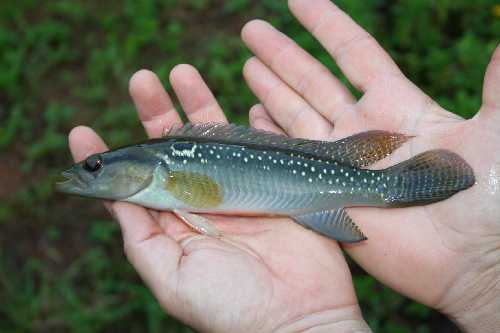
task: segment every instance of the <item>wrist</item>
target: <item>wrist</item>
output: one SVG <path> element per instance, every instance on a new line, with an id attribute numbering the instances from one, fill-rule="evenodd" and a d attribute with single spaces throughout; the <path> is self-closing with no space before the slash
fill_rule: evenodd
<path id="1" fill-rule="evenodd" d="M 469 271 L 461 274 L 461 276 L 449 290 L 440 307 L 446 315 L 458 325 L 464 332 L 485 333 L 496 333 L 500 331 L 500 265 L 498 264 L 498 253 L 494 256 L 483 256 L 478 265 L 473 265 Z"/>
<path id="2" fill-rule="evenodd" d="M 280 327 L 275 332 L 283 333 L 308 332 L 320 333 L 325 332 L 348 333 L 371 333 L 371 330 L 362 317 L 359 307 L 357 305 L 336 309 L 310 314 Z"/>
<path id="3" fill-rule="evenodd" d="M 485 304 L 478 309 L 473 310 L 467 308 L 459 313 L 450 315 L 450 317 L 464 332 L 473 333 L 497 333 L 500 329 L 500 299 L 500 292 L 497 290 L 497 298 L 492 302 Z"/>

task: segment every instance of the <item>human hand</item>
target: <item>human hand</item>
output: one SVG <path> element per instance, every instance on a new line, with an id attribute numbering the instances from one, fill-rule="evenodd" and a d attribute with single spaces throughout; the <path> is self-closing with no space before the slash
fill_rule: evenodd
<path id="1" fill-rule="evenodd" d="M 244 75 L 250 87 L 263 104 L 251 109 L 250 120 L 254 127 L 281 132 L 296 137 L 333 140 L 371 129 L 394 131 L 417 136 L 391 156 L 373 167 L 380 168 L 395 164 L 428 149 L 445 148 L 460 154 L 474 169 L 477 182 L 473 187 L 441 202 L 426 206 L 396 209 L 358 208 L 349 210 L 350 215 L 368 237 L 369 241 L 357 246 L 344 245 L 351 256 L 372 275 L 401 293 L 447 314 L 469 332 L 498 332 L 500 323 L 500 161 L 500 47 L 496 50 L 485 76 L 482 107 L 472 120 L 464 120 L 441 107 L 406 78 L 389 56 L 372 37 L 328 0 L 289 0 L 289 7 L 298 20 L 315 36 L 331 55 L 353 86 L 364 94 L 357 102 L 345 86 L 322 65 L 290 39 L 263 21 L 252 21 L 245 26 L 242 32 L 243 40 L 256 56 L 248 61 L 244 68 Z"/>
<path id="2" fill-rule="evenodd" d="M 338 244 L 305 229 L 286 219 L 270 218 L 242 218 L 215 216 L 209 217 L 224 235 L 220 240 L 195 233 L 170 213 L 153 211 L 125 202 L 107 202 L 106 206 L 119 222 L 123 233 L 125 254 L 152 291 L 163 308 L 169 313 L 198 330 L 205 332 L 294 332 L 301 331 L 370 332 L 360 314 L 349 270 Z M 163 130 L 182 121 L 156 75 L 148 71 L 140 71 L 133 76 L 130 83 L 130 91 L 145 129 L 149 137 L 160 137 Z M 226 121 L 221 109 L 196 70 L 188 65 L 179 65 L 171 72 L 170 81 L 190 122 Z M 70 147 L 75 161 L 84 160 L 88 155 L 108 150 L 103 141 L 89 127 L 77 127 L 69 134 Z"/>

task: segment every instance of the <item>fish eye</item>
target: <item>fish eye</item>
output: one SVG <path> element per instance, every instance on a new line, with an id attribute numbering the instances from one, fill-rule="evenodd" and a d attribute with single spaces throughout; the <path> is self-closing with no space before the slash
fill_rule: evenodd
<path id="1" fill-rule="evenodd" d="M 102 167 L 102 160 L 100 155 L 92 155 L 86 159 L 83 165 L 84 169 L 90 172 L 94 172 L 98 170 Z"/>

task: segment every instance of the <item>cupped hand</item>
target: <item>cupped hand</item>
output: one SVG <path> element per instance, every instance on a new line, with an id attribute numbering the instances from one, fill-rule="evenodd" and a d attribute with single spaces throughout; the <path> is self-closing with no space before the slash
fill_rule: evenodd
<path id="1" fill-rule="evenodd" d="M 224 235 L 220 240 L 195 233 L 170 213 L 153 211 L 132 204 L 120 202 L 107 202 L 106 206 L 119 222 L 122 230 L 126 255 L 166 311 L 198 330 L 205 332 L 290 332 L 305 331 L 316 327 L 316 331 L 355 332 L 369 332 L 368 328 L 362 320 L 354 292 L 350 273 L 338 244 L 305 229 L 286 219 L 256 218 L 239 218 L 216 216 L 209 217 Z M 157 77 L 153 73 L 144 70 L 135 74 L 130 81 L 130 92 L 136 105 L 142 123 L 149 137 L 160 137 L 163 131 L 181 120 L 172 103 Z M 193 122 L 226 122 L 224 114 L 197 71 L 189 65 L 179 65 L 171 72 L 170 81 L 188 119 Z M 70 134 L 70 147 L 75 160 L 79 161 L 94 153 L 107 150 L 106 145 L 89 127 L 77 127 Z"/>
<path id="2" fill-rule="evenodd" d="M 353 86 L 364 94 L 359 100 L 325 67 L 289 38 L 265 22 L 256 20 L 243 27 L 242 38 L 256 56 L 248 60 L 244 68 L 244 75 L 250 87 L 262 103 L 251 109 L 250 119 L 253 126 L 298 137 L 332 140 L 370 129 L 395 131 L 416 136 L 394 154 L 373 167 L 382 168 L 400 162 L 428 149 L 445 148 L 460 154 L 474 169 L 477 182 L 473 187 L 442 202 L 420 207 L 395 209 L 357 208 L 349 210 L 351 216 L 368 237 L 368 241 L 358 246 L 344 246 L 350 255 L 370 273 L 388 285 L 410 297 L 444 312 L 456 320 L 466 329 L 476 332 L 498 332 L 500 303 L 500 47 L 496 50 L 487 71 L 484 83 L 483 102 L 478 114 L 472 119 L 464 120 L 441 107 L 406 78 L 390 57 L 372 37 L 329 0 L 289 0 L 289 8 L 297 18 L 327 50 Z"/>

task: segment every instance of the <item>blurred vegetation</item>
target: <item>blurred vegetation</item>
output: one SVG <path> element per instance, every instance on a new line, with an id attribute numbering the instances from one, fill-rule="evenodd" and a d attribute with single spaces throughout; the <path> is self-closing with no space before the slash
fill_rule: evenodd
<path id="1" fill-rule="evenodd" d="M 168 73 L 175 64 L 185 62 L 195 64 L 211 86 L 231 121 L 246 123 L 248 109 L 256 101 L 241 79 L 242 64 L 250 55 L 239 39 L 239 30 L 251 18 L 262 18 L 272 22 L 341 76 L 331 59 L 303 28 L 299 26 L 287 10 L 285 1 L 217 0 L 200 0 L 40 1 L 19 0 L 0 2 L 0 286 L 0 332 L 7 332 L 191 332 L 191 330 L 164 314 L 123 256 L 119 231 L 97 202 L 53 194 L 51 183 L 55 173 L 70 162 L 66 137 L 69 130 L 80 123 L 92 126 L 113 146 L 145 138 L 127 93 L 127 81 L 138 68 L 149 68 L 156 72 L 169 90 Z M 500 5 L 497 0 L 367 0 L 359 1 L 337 0 L 338 4 L 379 40 L 413 81 L 445 107 L 464 117 L 471 117 L 479 108 L 483 73 L 500 35 Z M 366 318 L 376 332 L 455 332 L 456 328 L 436 312 L 406 299 L 379 284 L 353 265 L 356 286 Z"/>

